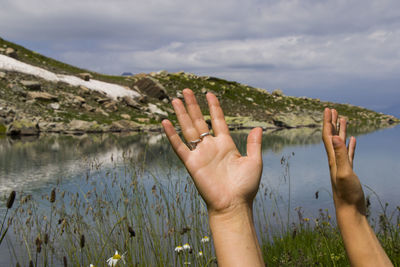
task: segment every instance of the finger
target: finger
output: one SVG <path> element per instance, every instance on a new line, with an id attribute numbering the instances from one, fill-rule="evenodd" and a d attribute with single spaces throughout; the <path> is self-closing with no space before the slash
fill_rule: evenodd
<path id="1" fill-rule="evenodd" d="M 196 140 L 199 138 L 199 134 L 195 127 L 194 126 L 190 117 L 186 111 L 186 110 L 181 100 L 176 98 L 172 102 L 174 109 L 180 125 L 181 126 L 183 135 L 186 141 L 188 142 Z"/>
<path id="2" fill-rule="evenodd" d="M 183 142 L 180 137 L 175 130 L 175 129 L 172 124 L 169 120 L 163 120 L 162 123 L 165 133 L 175 152 L 178 156 L 183 162 L 186 162 L 190 152 L 189 148 Z"/>
<path id="3" fill-rule="evenodd" d="M 194 94 L 192 90 L 188 89 L 184 89 L 183 91 L 183 95 L 185 100 L 186 107 L 189 115 L 195 127 L 200 134 L 205 133 L 207 133 L 209 130 L 208 126 L 204 119 L 199 106 L 197 102 Z"/>
<path id="4" fill-rule="evenodd" d="M 348 177 L 349 172 L 351 172 L 351 167 L 350 163 L 347 149 L 345 143 L 341 138 L 337 136 L 333 136 L 332 138 L 333 148 L 334 146 L 335 155 L 337 170 L 336 176 L 339 177 L 344 178 Z"/>
<path id="5" fill-rule="evenodd" d="M 353 168 L 353 164 L 355 152 L 356 146 L 356 138 L 352 136 L 349 141 L 348 148 L 348 155 L 351 167 Z"/>
<path id="6" fill-rule="evenodd" d="M 333 131 L 333 135 L 337 135 L 338 131 L 337 126 L 338 112 L 334 109 L 330 110 L 332 111 L 332 121 Z"/>
<path id="7" fill-rule="evenodd" d="M 340 118 L 339 123 L 339 133 L 340 139 L 341 137 L 343 141 L 346 141 L 346 135 L 347 123 L 345 118 Z"/>
<path id="8" fill-rule="evenodd" d="M 206 95 L 208 103 L 211 117 L 213 131 L 217 137 L 220 134 L 225 134 L 229 135 L 229 129 L 226 123 L 222 109 L 216 96 L 210 92 Z"/>
<path id="9" fill-rule="evenodd" d="M 332 113 L 331 109 L 325 107 L 323 119 L 323 123 L 322 138 L 324 143 L 325 149 L 327 153 L 329 165 L 332 169 L 335 163 L 335 156 L 333 147 L 332 142 L 332 138 L 333 132 L 332 134 L 333 129 L 332 122 Z"/>
<path id="10" fill-rule="evenodd" d="M 261 158 L 262 138 L 262 129 L 258 127 L 253 129 L 252 129 L 249 134 L 247 140 L 247 156 L 250 158 L 259 162 L 262 162 Z"/>

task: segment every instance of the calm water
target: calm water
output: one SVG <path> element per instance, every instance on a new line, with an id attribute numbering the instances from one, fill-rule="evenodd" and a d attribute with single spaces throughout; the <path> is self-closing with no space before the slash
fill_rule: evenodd
<path id="1" fill-rule="evenodd" d="M 173 152 L 166 138 L 162 134 L 150 135 L 131 134 L 127 135 L 45 136 L 38 138 L 11 139 L 7 138 L 0 139 L 0 196 L 4 198 L 12 191 L 38 194 L 49 191 L 56 183 L 69 190 L 86 185 L 84 178 L 93 160 L 100 165 L 100 172 L 116 166 L 123 167 L 123 154 L 137 164 L 142 165 L 162 179 L 163 173 L 173 169 L 181 175 L 185 173 L 181 164 Z M 264 166 L 262 182 L 272 190 L 277 190 L 283 194 L 288 191 L 288 181 L 282 178 L 284 169 L 281 163 L 281 158 L 289 156 L 291 192 L 291 201 L 292 205 L 312 208 L 330 203 L 330 188 L 328 167 L 325 153 L 318 129 L 298 129 L 264 133 L 263 140 L 263 158 Z M 382 201 L 398 206 L 400 187 L 399 179 L 400 167 L 400 126 L 377 131 L 371 133 L 357 136 L 357 146 L 355 162 L 355 169 L 363 184 L 373 189 L 380 197 Z M 245 150 L 246 132 L 233 133 L 235 142 L 243 154 Z M 315 191 L 319 191 L 318 201 L 315 200 Z M 369 189 L 365 188 L 367 195 L 371 193 Z"/>
<path id="2" fill-rule="evenodd" d="M 5 200 L 11 190 L 16 190 L 18 195 L 30 193 L 38 198 L 56 185 L 68 191 L 88 190 L 85 177 L 92 164 L 97 164 L 99 176 L 111 169 L 123 171 L 124 158 L 142 167 L 162 180 L 166 173 L 174 173 L 177 177 L 187 175 L 163 134 L 147 135 L 140 134 L 120 135 L 105 134 L 100 135 L 66 136 L 43 136 L 39 138 L 10 139 L 6 138 L 0 139 L 0 188 L 1 204 L 0 215 L 4 214 Z M 279 205 L 286 207 L 290 204 L 291 209 L 301 206 L 307 216 L 315 216 L 320 208 L 327 208 L 332 211 L 333 207 L 330 195 L 330 185 L 328 167 L 325 153 L 318 129 L 297 129 L 265 133 L 263 139 L 263 155 L 264 167 L 262 181 L 263 186 L 260 195 L 267 190 L 275 193 L 279 200 Z M 378 195 L 383 203 L 389 203 L 389 208 L 400 205 L 399 193 L 400 189 L 399 177 L 400 169 L 400 126 L 357 136 L 357 147 L 355 163 L 355 169 L 363 184 L 366 195 L 370 195 L 374 214 L 378 213 L 380 209 L 376 198 L 370 188 Z M 241 152 L 245 150 L 246 132 L 232 134 Z M 10 255 L 4 241 L 0 248 L 0 258 L 5 259 Z M 289 176 L 284 177 L 284 166 L 280 163 L 283 156 L 289 164 Z M 273 203 L 262 203 L 269 207 Z M 319 197 L 315 198 L 317 190 Z"/>

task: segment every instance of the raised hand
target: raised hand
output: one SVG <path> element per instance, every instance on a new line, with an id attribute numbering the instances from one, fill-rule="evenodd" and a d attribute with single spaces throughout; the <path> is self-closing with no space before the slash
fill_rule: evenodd
<path id="1" fill-rule="evenodd" d="M 194 149 L 191 151 L 178 135 L 170 121 L 166 120 L 162 122 L 165 132 L 175 151 L 185 165 L 191 176 L 199 192 L 205 201 L 210 212 L 224 212 L 243 204 L 247 205 L 251 204 L 257 192 L 260 180 L 262 170 L 261 147 L 261 142 L 262 130 L 259 128 L 253 129 L 248 136 L 247 145 L 247 156 L 241 156 L 234 143 L 231 137 L 226 123 L 224 117 L 223 112 L 215 95 L 209 93 L 206 95 L 210 111 L 213 131 L 215 136 L 209 135 L 204 136 Z M 181 100 L 175 98 L 172 102 L 173 106 L 182 129 L 183 135 L 187 142 L 199 140 L 201 134 L 209 132 L 208 126 L 204 119 L 198 104 L 193 93 L 190 89 L 184 89 L 183 93 L 186 105 L 186 110 Z"/>
<path id="2" fill-rule="evenodd" d="M 366 211 L 364 194 L 359 180 L 353 169 L 353 162 L 356 144 L 356 140 L 353 136 L 349 140 L 348 147 L 346 147 L 346 129 L 347 123 L 344 118 L 338 119 L 338 114 L 336 110 L 327 108 L 324 112 L 323 129 L 323 136 L 322 136 L 328 158 L 334 202 L 337 210 L 344 208 L 353 207 L 364 216 Z"/>
<path id="3" fill-rule="evenodd" d="M 214 136 L 209 133 L 208 126 L 203 117 L 194 95 L 190 88 L 183 90 L 186 108 L 180 99 L 174 99 L 172 103 L 182 130 L 185 140 L 190 144 L 194 144 L 191 150 L 180 138 L 170 121 L 166 120 L 162 122 L 165 132 L 173 148 L 184 164 L 191 176 L 200 194 L 207 205 L 210 225 L 219 266 L 264 266 L 263 260 L 254 225 L 252 207 L 254 198 L 258 190 L 262 169 L 261 149 L 262 129 L 258 128 L 254 129 L 249 133 L 247 141 L 247 156 L 241 156 L 230 135 L 229 130 L 224 118 L 223 112 L 215 95 L 210 92 L 206 95 L 210 112 Z"/>
<path id="4" fill-rule="evenodd" d="M 354 137 L 351 137 L 347 148 L 346 145 L 346 120 L 343 118 L 339 119 L 339 126 L 338 123 L 338 115 L 337 110 L 326 108 L 324 112 L 323 129 L 322 136 L 328 158 L 334 202 L 336 211 L 336 217 L 346 250 L 349 259 L 352 266 L 393 266 L 379 242 L 365 215 L 366 209 L 364 195 L 359 179 L 353 170 L 353 163 L 356 141 Z"/>

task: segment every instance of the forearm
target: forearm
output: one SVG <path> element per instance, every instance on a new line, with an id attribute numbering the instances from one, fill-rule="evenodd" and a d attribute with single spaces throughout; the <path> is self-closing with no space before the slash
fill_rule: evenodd
<path id="1" fill-rule="evenodd" d="M 338 225 L 341 232 L 348 257 L 352 266 L 393 266 L 379 242 L 373 230 L 370 226 L 365 215 L 360 214 L 355 208 L 349 207 L 337 209 L 336 213 Z"/>
<path id="2" fill-rule="evenodd" d="M 212 233 L 219 266 L 265 266 L 254 226 L 252 208 L 247 205 L 244 205 L 223 213 L 215 213 L 209 212 L 209 220 Z"/>

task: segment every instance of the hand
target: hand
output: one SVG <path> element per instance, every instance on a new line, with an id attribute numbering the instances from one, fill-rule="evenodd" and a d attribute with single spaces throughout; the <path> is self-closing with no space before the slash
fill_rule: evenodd
<path id="1" fill-rule="evenodd" d="M 246 205 L 251 207 L 259 186 L 262 169 L 261 149 L 262 129 L 258 128 L 254 129 L 249 133 L 247 141 L 247 156 L 241 156 L 234 143 L 230 135 L 229 130 L 224 118 L 223 112 L 215 95 L 211 93 L 207 93 L 206 97 L 208 102 L 211 118 L 213 131 L 216 136 L 206 135 L 192 152 L 182 141 L 170 121 L 164 120 L 162 123 L 166 134 L 175 151 L 182 161 L 190 174 L 200 194 L 206 203 L 208 208 L 209 213 L 222 213 L 233 210 L 242 205 Z M 183 94 L 186 105 L 186 110 L 181 100 L 175 99 L 171 101 L 182 129 L 183 135 L 187 142 L 197 140 L 201 134 L 209 132 L 209 128 L 203 117 L 200 109 L 193 92 L 189 89 L 184 89 Z"/>
<path id="2" fill-rule="evenodd" d="M 328 157 L 330 172 L 333 195 L 336 211 L 339 212 L 343 209 L 354 209 L 361 214 L 365 216 L 366 210 L 364 194 L 359 180 L 353 169 L 353 162 L 356 144 L 356 139 L 352 136 L 346 149 L 346 120 L 343 118 L 339 119 L 339 127 L 337 126 L 338 116 L 337 110 L 326 108 L 324 112 L 323 129 L 322 137 Z"/>

